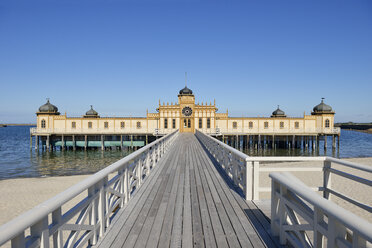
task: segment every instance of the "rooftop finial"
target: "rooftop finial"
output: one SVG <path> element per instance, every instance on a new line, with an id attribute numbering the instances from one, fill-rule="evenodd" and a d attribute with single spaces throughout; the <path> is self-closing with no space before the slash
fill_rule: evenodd
<path id="1" fill-rule="evenodd" d="M 279 105 L 277 105 L 278 107 L 277 108 L 279 109 Z"/>
<path id="2" fill-rule="evenodd" d="M 187 72 L 185 72 L 185 87 L 187 87 Z"/>
<path id="3" fill-rule="evenodd" d="M 323 103 L 325 98 L 323 96 L 321 99 L 322 104 Z"/>
<path id="4" fill-rule="evenodd" d="M 91 106 L 91 109 L 93 109 L 93 105 L 89 105 Z"/>
<path id="5" fill-rule="evenodd" d="M 46 98 L 47 102 L 49 102 L 50 98 Z"/>

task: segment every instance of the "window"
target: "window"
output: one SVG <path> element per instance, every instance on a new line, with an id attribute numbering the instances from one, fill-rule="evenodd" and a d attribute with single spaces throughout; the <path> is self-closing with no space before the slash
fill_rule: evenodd
<path id="1" fill-rule="evenodd" d="M 73 130 L 74 129 L 76 128 L 76 122 L 72 122 L 71 126 Z"/>
<path id="2" fill-rule="evenodd" d="M 123 129 L 125 128 L 125 122 L 121 122 L 120 125 L 122 130 Z"/>
<path id="3" fill-rule="evenodd" d="M 280 122 L 280 129 L 283 129 L 284 127 L 284 122 Z"/>
<path id="4" fill-rule="evenodd" d="M 267 122 L 268 121 L 264 122 L 264 127 L 266 130 L 269 126 L 269 123 Z"/>
<path id="5" fill-rule="evenodd" d="M 167 129 L 168 127 L 168 119 L 164 119 L 164 128 Z"/>
<path id="6" fill-rule="evenodd" d="M 88 128 L 91 129 L 92 127 L 92 122 L 88 122 Z"/>
<path id="7" fill-rule="evenodd" d="M 202 129 L 203 127 L 203 123 L 202 118 L 199 118 L 199 129 Z"/>
<path id="8" fill-rule="evenodd" d="M 46 128 L 46 122 L 43 118 L 43 120 L 41 120 L 41 128 L 44 128 L 42 129 Z"/>
<path id="9" fill-rule="evenodd" d="M 330 127 L 330 123 L 329 119 L 326 119 L 325 122 L 325 127 L 328 128 Z"/>
<path id="10" fill-rule="evenodd" d="M 233 122 L 233 129 L 237 129 L 237 122 Z"/>
<path id="11" fill-rule="evenodd" d="M 211 129 L 210 118 L 207 118 L 207 126 L 208 130 L 210 127 Z"/>
<path id="12" fill-rule="evenodd" d="M 139 120 L 136 125 L 138 129 L 141 128 L 141 122 Z"/>
<path id="13" fill-rule="evenodd" d="M 108 122 L 104 122 L 104 128 L 107 129 L 108 129 L 109 125 Z"/>
<path id="14" fill-rule="evenodd" d="M 252 129 L 253 127 L 253 122 L 251 120 L 249 123 L 249 129 Z"/>
<path id="15" fill-rule="evenodd" d="M 295 122 L 295 129 L 299 129 L 299 122 Z"/>
<path id="16" fill-rule="evenodd" d="M 172 128 L 175 129 L 176 127 L 176 119 L 172 119 Z"/>

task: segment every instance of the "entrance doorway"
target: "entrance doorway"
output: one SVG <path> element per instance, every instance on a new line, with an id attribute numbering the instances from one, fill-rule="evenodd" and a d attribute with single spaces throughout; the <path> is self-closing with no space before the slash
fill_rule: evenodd
<path id="1" fill-rule="evenodd" d="M 184 118 L 182 122 L 182 131 L 185 132 L 193 132 L 193 124 L 191 118 Z"/>

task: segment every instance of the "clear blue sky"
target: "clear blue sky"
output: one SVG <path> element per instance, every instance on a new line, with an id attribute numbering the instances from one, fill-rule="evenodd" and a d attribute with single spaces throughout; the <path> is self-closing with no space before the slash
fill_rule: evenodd
<path id="1" fill-rule="evenodd" d="M 11 123 L 24 123 L 35 122 L 35 112 L 48 96 L 62 113 L 66 112 L 70 116 L 82 116 L 92 103 L 101 116 L 145 116 L 147 110 L 155 112 L 159 99 L 163 102 L 176 102 L 179 89 L 184 88 L 184 71 L 188 72 L 189 86 L 194 92 L 198 102 L 215 101 L 223 113 L 228 107 L 230 116 L 269 116 L 278 104 L 290 116 L 302 116 L 305 110 L 307 115 L 323 96 L 336 112 L 336 121 L 372 122 L 372 0 L 303 1 L 299 0 L 247 1 L 223 0 L 209 1 L 87 1 L 70 0 L 58 1 L 30 1 L 2 0 L 0 4 L 0 122 Z"/>

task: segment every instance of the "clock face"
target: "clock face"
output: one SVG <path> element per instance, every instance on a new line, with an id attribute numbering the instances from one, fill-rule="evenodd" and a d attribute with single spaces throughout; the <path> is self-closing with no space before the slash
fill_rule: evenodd
<path id="1" fill-rule="evenodd" d="M 182 110 L 183 115 L 187 116 L 191 116 L 192 112 L 192 109 L 189 107 L 184 107 Z"/>

